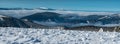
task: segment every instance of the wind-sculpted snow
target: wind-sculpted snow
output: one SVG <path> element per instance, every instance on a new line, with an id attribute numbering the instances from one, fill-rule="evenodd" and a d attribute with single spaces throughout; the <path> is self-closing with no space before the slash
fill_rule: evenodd
<path id="1" fill-rule="evenodd" d="M 54 29 L 33 29 L 19 28 L 13 28 L 7 27 L 9 28 L 2 28 L 1 26 L 0 31 L 0 44 L 30 44 L 28 43 L 33 44 L 119 44 L 120 42 L 120 38 L 119 40 L 120 36 L 120 33 L 114 32 L 97 32 L 83 31 L 69 30 Z"/>

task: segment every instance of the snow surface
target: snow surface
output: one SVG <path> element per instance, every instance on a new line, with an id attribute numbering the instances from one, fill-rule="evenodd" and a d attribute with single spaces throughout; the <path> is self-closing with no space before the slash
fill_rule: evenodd
<path id="1" fill-rule="evenodd" d="M 102 31 L 98 32 L 83 31 L 69 30 L 55 29 L 34 29 L 20 28 L 11 28 L 13 27 L 9 28 L 11 27 L 4 28 L 6 27 L 2 28 L 1 26 L 0 31 L 0 44 L 119 44 L 120 42 L 120 33 L 116 32 L 100 32 Z"/>

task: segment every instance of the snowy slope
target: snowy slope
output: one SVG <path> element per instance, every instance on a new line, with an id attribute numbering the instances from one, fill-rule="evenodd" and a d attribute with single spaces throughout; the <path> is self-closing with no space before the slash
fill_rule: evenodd
<path id="1" fill-rule="evenodd" d="M 119 44 L 120 42 L 120 33 L 114 32 L 96 32 L 82 31 L 68 30 L 54 29 L 32 29 L 18 28 L 13 28 L 7 27 L 9 28 L 2 28 L 1 26 L 0 31 L 0 44 L 17 44 L 19 43 L 24 44 L 22 43 L 27 44 L 27 43 L 34 44 Z"/>

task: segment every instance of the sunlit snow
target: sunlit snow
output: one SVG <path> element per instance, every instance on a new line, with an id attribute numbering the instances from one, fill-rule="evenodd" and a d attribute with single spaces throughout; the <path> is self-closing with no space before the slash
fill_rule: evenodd
<path id="1" fill-rule="evenodd" d="M 19 44 L 17 43 L 22 44 L 29 44 L 27 43 L 34 44 L 119 44 L 120 42 L 120 33 L 116 32 L 100 32 L 102 31 L 98 32 L 83 31 L 69 30 L 54 29 L 34 29 L 20 28 L 13 28 L 7 27 L 9 28 L 2 28 L 1 26 L 0 31 L 0 44 Z"/>

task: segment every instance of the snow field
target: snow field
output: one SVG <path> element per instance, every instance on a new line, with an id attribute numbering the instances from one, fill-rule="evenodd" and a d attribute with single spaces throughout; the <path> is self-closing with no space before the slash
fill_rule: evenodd
<path id="1" fill-rule="evenodd" d="M 120 33 L 116 32 L 98 32 L 84 31 L 70 30 L 53 29 L 34 29 L 30 28 L 32 29 L 28 28 L 30 29 L 26 28 L 15 28 L 9 27 L 5 28 L 1 27 L 0 30 L 0 44 L 119 44 L 120 42 Z"/>

